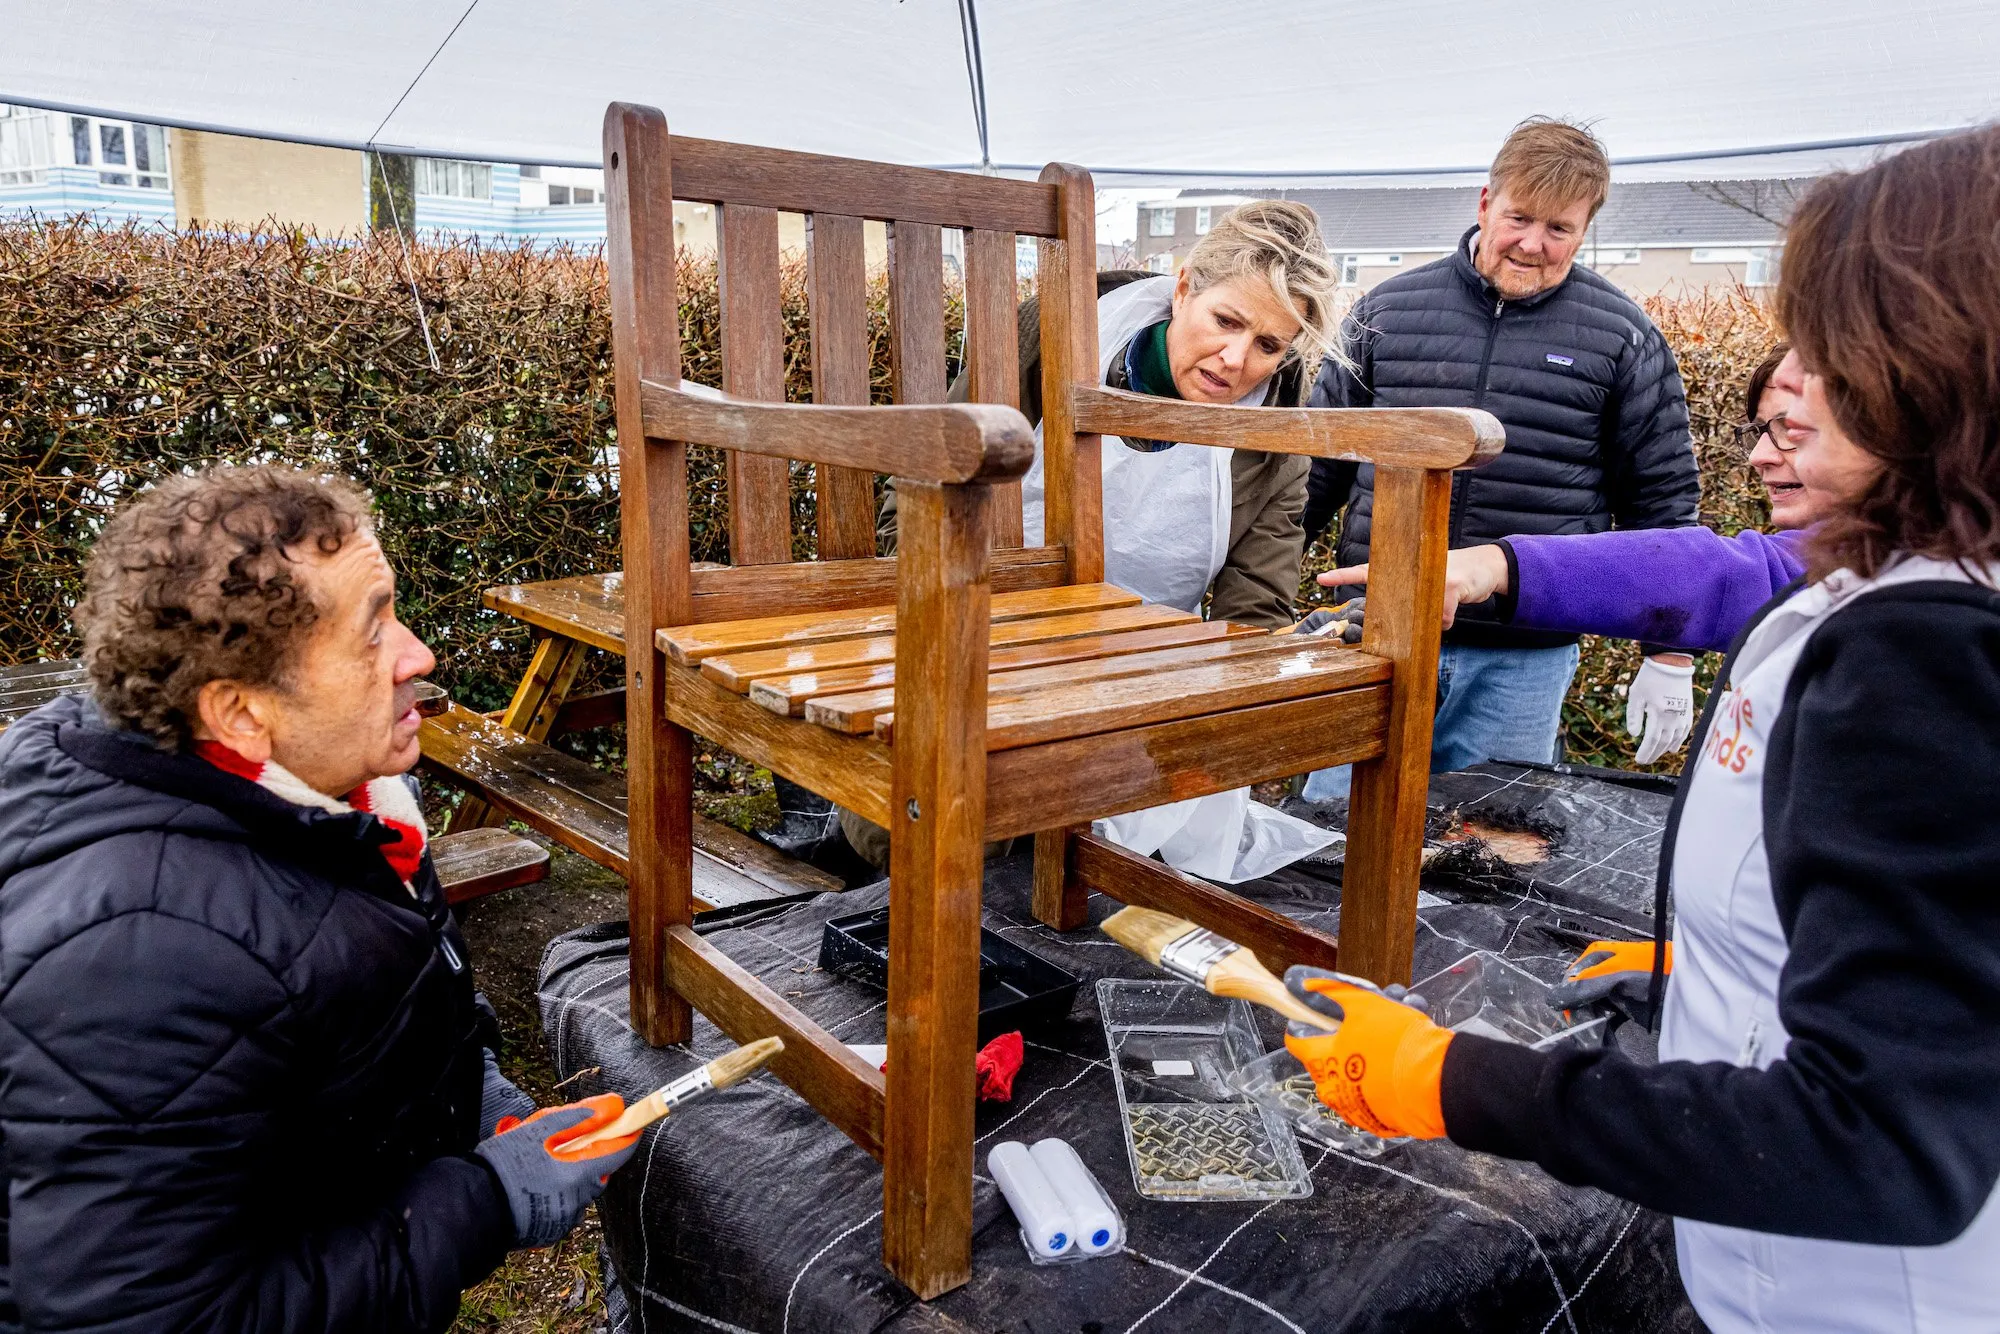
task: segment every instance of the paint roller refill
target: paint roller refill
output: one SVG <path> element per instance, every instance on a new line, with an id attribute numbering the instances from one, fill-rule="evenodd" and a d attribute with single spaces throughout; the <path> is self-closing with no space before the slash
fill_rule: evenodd
<path id="1" fill-rule="evenodd" d="M 1074 1243 L 1075 1230 L 1056 1190 L 1036 1164 L 1027 1147 L 1018 1141 L 1008 1141 L 995 1145 L 988 1156 L 988 1170 L 1020 1223 L 1024 1236 L 1033 1252 L 1049 1259 L 1067 1253 Z"/>
<path id="2" fill-rule="evenodd" d="M 1030 1157 L 1054 1188 L 1074 1225 L 1076 1245 L 1086 1254 L 1099 1254 L 1111 1248 L 1121 1240 L 1119 1219 L 1107 1200 L 1101 1187 L 1075 1150 L 1064 1140 L 1052 1137 L 1038 1141 L 1030 1149 Z"/>

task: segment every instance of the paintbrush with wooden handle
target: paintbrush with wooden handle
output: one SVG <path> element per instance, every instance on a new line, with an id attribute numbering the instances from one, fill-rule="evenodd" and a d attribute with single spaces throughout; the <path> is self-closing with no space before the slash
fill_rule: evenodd
<path id="1" fill-rule="evenodd" d="M 1101 929 L 1119 943 L 1154 964 L 1219 996 L 1243 999 L 1271 1009 L 1291 1019 L 1328 1031 L 1336 1031 L 1341 1022 L 1304 1004 L 1246 948 L 1188 920 L 1140 907 L 1127 907 L 1103 921 Z"/>
<path id="2" fill-rule="evenodd" d="M 565 1155 L 603 1141 L 633 1134 L 667 1115 L 671 1110 L 694 1099 L 741 1082 L 785 1049 L 781 1038 L 767 1037 L 748 1043 L 667 1084 L 631 1104 L 612 1122 L 579 1138 L 562 1141 L 556 1148 Z"/>

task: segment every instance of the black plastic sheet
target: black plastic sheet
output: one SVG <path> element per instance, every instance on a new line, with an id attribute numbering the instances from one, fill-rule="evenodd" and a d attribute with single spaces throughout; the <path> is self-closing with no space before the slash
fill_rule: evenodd
<path id="1" fill-rule="evenodd" d="M 1398 1145 L 1371 1162 L 1301 1143 L 1315 1189 L 1308 1199 L 1246 1204 L 1165 1204 L 1138 1197 L 1133 1185 L 1091 985 L 1065 1020 L 1030 1033 L 1012 1104 L 980 1106 L 977 1124 L 974 1280 L 931 1304 L 919 1303 L 881 1267 L 881 1172 L 876 1163 L 770 1075 L 688 1106 L 657 1126 L 607 1190 L 599 1210 L 624 1300 L 619 1329 L 1116 1331 L 1154 1329 L 1630 1331 L 1698 1329 L 1674 1272 L 1670 1222 L 1599 1192 L 1562 1186 L 1534 1167 L 1466 1153 L 1446 1143 Z M 1522 883 L 1441 883 L 1423 896 L 1416 949 L 1419 978 L 1484 948 L 1552 981 L 1583 941 L 1629 913 L 1590 897 L 1590 886 L 1626 879 L 1589 864 L 1618 841 L 1617 819 L 1586 816 L 1559 872 L 1544 862 Z M 643 1093 L 730 1045 L 699 1017 L 693 1048 L 648 1049 L 629 1029 L 623 924 L 558 937 L 544 955 L 540 1004 L 558 1068 L 578 1092 Z M 1076 1265 L 1038 1269 L 1026 1259 L 1011 1215 L 984 1173 L 984 1154 L 996 1141 L 1067 1138 L 1128 1217 L 1128 1253 Z M 816 968 L 823 921 L 886 902 L 886 884 L 791 905 L 753 920 L 718 925 L 707 938 L 848 1043 L 882 1042 L 884 996 Z M 1093 928 L 1059 935 L 1030 919 L 1027 859 L 989 864 L 985 892 L 986 927 L 1086 978 L 1159 975 Z M 1533 792 L 1548 777 L 1585 786 L 1522 800 L 1572 812 L 1619 804 L 1596 781 L 1498 765 L 1478 774 L 1441 776 L 1435 793 L 1478 807 L 1482 788 Z M 1304 863 L 1238 890 L 1296 918 L 1338 929 L 1338 860 Z M 1118 906 L 1093 898 L 1093 923 Z M 1281 1039 L 1267 1015 L 1266 1046 Z"/>

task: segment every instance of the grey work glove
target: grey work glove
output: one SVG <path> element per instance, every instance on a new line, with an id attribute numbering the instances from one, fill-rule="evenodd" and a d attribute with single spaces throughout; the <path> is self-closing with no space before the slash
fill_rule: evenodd
<path id="1" fill-rule="evenodd" d="M 1594 1006 L 1624 1018 L 1644 1021 L 1648 1014 L 1655 945 L 1652 941 L 1599 941 L 1592 941 L 1564 974 L 1564 980 L 1548 991 L 1549 1005 L 1566 1011 L 1579 1010 Z M 1667 943 L 1664 972 L 1671 974 L 1672 944 Z"/>
<path id="2" fill-rule="evenodd" d="M 537 1110 L 534 1100 L 509 1081 L 500 1070 L 494 1053 L 489 1049 L 481 1048 L 484 1066 L 481 1099 L 479 1139 L 484 1140 L 495 1134 L 497 1123 L 508 1115 L 523 1120 Z"/>
<path id="3" fill-rule="evenodd" d="M 591 1146 L 586 1157 L 571 1159 L 557 1156 L 551 1143 L 612 1122 L 624 1107 L 614 1095 L 548 1109 L 517 1125 L 511 1125 L 478 1145 L 475 1151 L 488 1162 L 506 1195 L 514 1220 L 517 1246 L 532 1248 L 547 1246 L 567 1235 L 601 1192 L 609 1176 L 629 1160 L 640 1137 L 636 1134 Z"/>
<path id="4" fill-rule="evenodd" d="M 1359 644 L 1362 638 L 1365 609 L 1365 597 L 1357 597 L 1335 607 L 1319 609 L 1307 615 L 1295 628 L 1294 634 L 1326 637 L 1339 636 L 1340 643 Z M 1333 629 L 1340 622 L 1346 623 Z"/>

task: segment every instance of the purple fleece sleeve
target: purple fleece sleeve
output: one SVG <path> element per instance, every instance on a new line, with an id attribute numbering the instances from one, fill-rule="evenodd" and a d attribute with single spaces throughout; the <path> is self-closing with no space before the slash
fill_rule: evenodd
<path id="1" fill-rule="evenodd" d="M 1511 623 L 1519 627 L 1633 639 L 1686 651 L 1723 650 L 1755 611 L 1804 570 L 1802 532 L 1771 535 L 1747 529 L 1730 539 L 1700 527 L 1625 530 L 1585 535 L 1512 537 L 1505 541 L 1513 570 Z"/>

